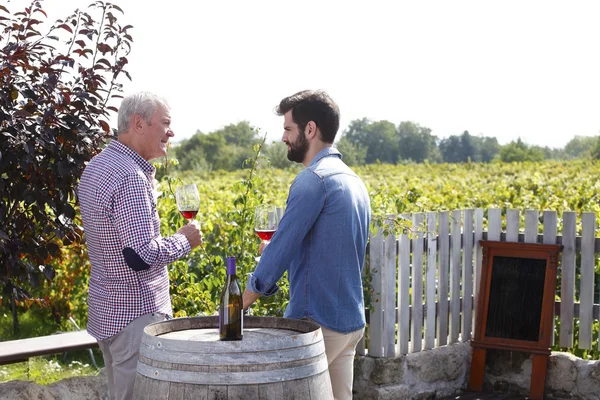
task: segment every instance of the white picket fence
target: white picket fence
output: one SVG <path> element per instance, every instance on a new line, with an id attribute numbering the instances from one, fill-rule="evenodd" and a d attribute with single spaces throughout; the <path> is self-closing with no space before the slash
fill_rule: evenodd
<path id="1" fill-rule="evenodd" d="M 592 349 L 592 323 L 599 318 L 599 305 L 594 303 L 594 281 L 595 253 L 600 252 L 600 239 L 595 238 L 596 218 L 594 213 L 583 213 L 578 221 L 576 212 L 563 212 L 562 217 L 562 232 L 557 231 L 559 218 L 556 212 L 527 210 L 522 214 L 517 210 L 509 210 L 503 215 L 501 209 L 488 209 L 486 218 L 483 208 L 402 215 L 404 219 L 412 221 L 412 228 L 405 233 L 385 237 L 381 231 L 370 238 L 369 259 L 372 289 L 368 317 L 367 340 L 363 339 L 357 349 L 358 354 L 376 357 L 392 357 L 470 339 L 473 331 L 482 258 L 481 240 L 554 244 L 564 245 L 559 264 L 560 300 L 556 302 L 555 313 L 560 316 L 560 347 L 572 348 L 574 341 L 574 320 L 579 319 L 578 347 L 584 349 Z M 576 254 L 580 252 L 580 290 L 576 299 Z"/>

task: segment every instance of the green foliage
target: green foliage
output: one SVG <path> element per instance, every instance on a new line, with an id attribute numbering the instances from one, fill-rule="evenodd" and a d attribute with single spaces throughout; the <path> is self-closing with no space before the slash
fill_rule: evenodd
<path id="1" fill-rule="evenodd" d="M 413 122 L 407 121 L 403 121 L 398 127 L 397 133 L 399 142 L 398 146 L 400 159 L 405 160 L 410 160 L 416 162 L 423 162 L 427 160 L 430 162 L 441 162 L 442 160 L 436 144 L 437 137 L 431 134 L 431 129 L 419 125 Z"/>
<path id="2" fill-rule="evenodd" d="M 482 137 L 474 136 L 470 135 L 468 131 L 464 131 L 462 135 L 458 136 L 451 136 L 440 141 L 439 148 L 444 162 L 452 163 L 463 162 L 488 162 L 492 161 L 501 148 L 496 138 Z"/>
<path id="3" fill-rule="evenodd" d="M 351 121 L 347 130 L 343 132 L 343 137 L 355 146 L 366 149 L 365 162 L 369 164 L 379 161 L 385 163 L 390 163 L 395 164 L 398 160 L 398 139 L 395 126 L 391 122 L 383 121 L 373 122 L 365 118 L 364 119 Z"/>
<path id="4" fill-rule="evenodd" d="M 597 160 L 600 159 L 600 137 L 598 137 L 593 148 L 592 147 L 591 154 L 592 158 Z"/>
<path id="5" fill-rule="evenodd" d="M 521 162 L 542 161 L 546 158 L 543 149 L 536 147 L 527 146 L 520 138 L 516 141 L 514 141 L 502 147 L 499 153 L 499 157 L 501 161 L 506 163 L 515 162 Z"/>
<path id="6" fill-rule="evenodd" d="M 11 364 L 0 366 L 0 383 L 15 380 L 24 380 L 33 382 L 40 385 L 46 385 L 54 383 L 70 377 L 81 376 L 94 376 L 100 373 L 91 363 L 89 354 L 80 350 L 79 352 L 68 353 L 68 357 L 57 355 L 45 357 L 34 357 L 25 362 Z M 99 369 L 104 366 L 102 355 L 99 349 L 94 349 L 94 356 Z"/>
<path id="7" fill-rule="evenodd" d="M 61 257 L 60 247 L 79 242 L 82 234 L 77 216 L 75 187 L 86 162 L 97 152 L 110 132 L 108 122 L 109 112 L 117 110 L 108 102 L 121 91 L 120 78 L 130 75 L 124 69 L 132 40 L 128 32 L 131 27 L 118 25 L 115 12 L 122 12 L 118 6 L 98 1 L 90 6 L 90 13 L 79 10 L 52 25 L 44 35 L 39 30 L 46 15 L 41 6 L 41 1 L 34 1 L 25 10 L 11 14 L 4 6 L 0 6 L 0 39 L 2 43 L 0 63 L 0 263 L 0 285 L 6 306 L 12 308 L 15 329 L 19 329 L 15 306 L 35 295 L 41 281 L 53 279 L 55 273 L 51 260 Z"/>
<path id="8" fill-rule="evenodd" d="M 365 163 L 367 149 L 358 144 L 352 143 L 347 137 L 343 136 L 336 144 L 336 148 L 342 153 L 343 160 L 347 165 L 351 166 L 360 165 L 364 165 Z"/>
<path id="9" fill-rule="evenodd" d="M 247 121 L 243 121 L 236 124 L 230 124 L 219 130 L 206 134 L 198 132 L 189 139 L 184 140 L 175 149 L 176 158 L 180 161 L 179 169 L 184 170 L 193 170 L 197 171 L 210 170 L 225 170 L 230 171 L 243 168 L 244 161 L 252 156 L 252 146 L 260 141 L 256 135 L 257 131 L 251 127 Z"/>
<path id="10" fill-rule="evenodd" d="M 290 161 L 287 157 L 287 147 L 285 143 L 281 142 L 273 142 L 269 145 L 264 145 L 264 156 L 268 159 L 270 163 L 273 168 L 284 169 L 289 168 L 293 168 L 298 165 Z"/>
<path id="11" fill-rule="evenodd" d="M 591 153 L 598 142 L 600 138 L 600 136 L 587 137 L 581 136 L 576 136 L 569 141 L 566 145 L 564 149 L 565 157 L 569 159 L 583 158 L 587 158 L 591 157 Z"/>

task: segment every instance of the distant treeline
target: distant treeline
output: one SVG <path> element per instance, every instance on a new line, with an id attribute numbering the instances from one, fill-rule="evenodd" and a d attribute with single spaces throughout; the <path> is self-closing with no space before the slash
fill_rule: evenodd
<path id="1" fill-rule="evenodd" d="M 431 134 L 431 129 L 409 121 L 401 122 L 398 126 L 388 121 L 372 121 L 364 118 L 351 122 L 347 129 L 342 132 L 335 145 L 343 155 L 344 161 L 350 165 L 360 165 L 378 163 L 398 164 L 403 163 L 436 163 L 493 162 L 497 161 L 506 162 L 540 161 L 551 159 L 600 158 L 600 136 L 588 137 L 576 136 L 568 142 L 564 148 L 557 149 L 526 144 L 520 139 L 501 146 L 495 137 L 472 135 L 467 131 L 441 139 Z M 233 170 L 242 168 L 244 160 L 252 156 L 254 144 L 262 142 L 258 132 L 246 120 L 209 133 L 196 132 L 191 138 L 183 141 L 174 147 L 175 155 L 179 162 L 179 170 Z M 293 164 L 287 160 L 287 146 L 279 141 L 263 145 L 263 152 L 275 168 L 287 168 Z"/>

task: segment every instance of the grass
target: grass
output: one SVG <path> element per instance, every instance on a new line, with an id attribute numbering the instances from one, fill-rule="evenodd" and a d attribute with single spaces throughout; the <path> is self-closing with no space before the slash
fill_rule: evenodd
<path id="1" fill-rule="evenodd" d="M 58 355 L 30 358 L 29 361 L 0 366 L 0 383 L 15 380 L 25 380 L 34 382 L 38 384 L 47 385 L 74 376 L 94 376 L 100 372 L 92 365 L 90 354 L 86 351 L 79 351 Z M 99 368 L 103 367 L 102 356 L 99 349 L 93 350 L 94 356 Z"/>
<path id="2" fill-rule="evenodd" d="M 25 380 L 45 385 L 53 383 L 74 376 L 95 376 L 104 365 L 100 349 L 92 349 L 92 353 L 99 369 L 93 366 L 92 358 L 88 350 L 82 350 L 48 356 L 32 357 L 28 361 L 0 366 L 0 383 L 15 380 Z M 12 318 L 10 314 L 0 314 L 0 346 L 2 346 L 2 341 L 49 335 L 62 330 L 60 326 L 54 322 L 42 317 L 39 310 L 31 310 L 19 315 L 20 330 L 16 335 L 13 331 Z M 39 321 L 49 321 L 43 324 Z"/>

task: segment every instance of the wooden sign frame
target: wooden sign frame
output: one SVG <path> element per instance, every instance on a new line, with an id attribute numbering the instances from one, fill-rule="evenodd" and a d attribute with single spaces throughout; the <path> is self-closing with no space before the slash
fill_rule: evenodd
<path id="1" fill-rule="evenodd" d="M 533 353 L 530 391 L 530 399 L 543 399 L 544 388 L 547 369 L 547 365 L 553 333 L 554 302 L 556 287 L 558 255 L 562 249 L 562 245 L 555 245 L 528 243 L 485 241 L 480 241 L 483 251 L 483 259 L 474 335 L 471 344 L 473 349 L 469 387 L 471 391 L 482 391 L 486 355 L 487 349 L 495 349 Z M 489 335 L 487 329 L 492 281 L 495 257 L 499 258 L 495 268 L 501 268 L 499 264 L 500 260 L 515 258 L 515 262 L 523 261 L 540 260 L 545 263 L 543 290 L 541 301 L 541 315 L 534 315 L 534 321 L 539 321 L 539 329 L 537 333 L 537 340 L 525 340 L 521 337 L 507 337 L 507 335 Z"/>

